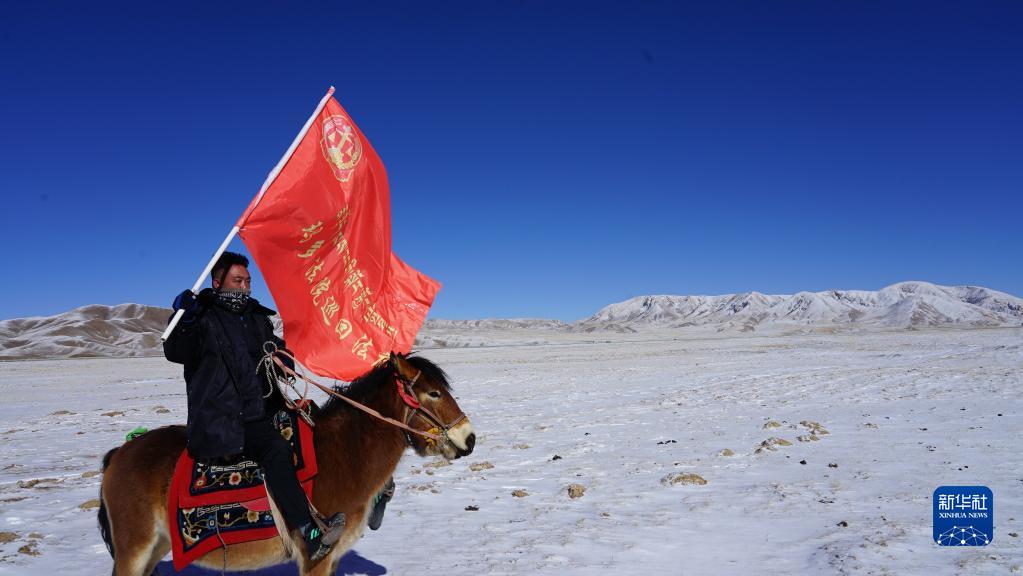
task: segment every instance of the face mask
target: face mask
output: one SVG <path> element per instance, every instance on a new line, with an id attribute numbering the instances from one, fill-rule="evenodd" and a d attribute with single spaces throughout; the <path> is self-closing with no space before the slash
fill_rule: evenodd
<path id="1" fill-rule="evenodd" d="M 244 290 L 222 290 L 216 294 L 216 303 L 222 307 L 234 313 L 241 313 L 247 305 L 250 299 L 250 291 Z"/>

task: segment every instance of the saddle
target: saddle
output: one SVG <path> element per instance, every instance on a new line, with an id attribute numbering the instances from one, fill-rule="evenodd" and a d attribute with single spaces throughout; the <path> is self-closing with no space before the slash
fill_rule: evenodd
<path id="1" fill-rule="evenodd" d="M 170 528 L 174 569 L 178 572 L 196 559 L 223 545 L 272 538 L 279 535 L 270 508 L 261 468 L 254 461 L 237 458 L 227 460 L 195 461 L 185 448 L 178 459 L 168 492 L 168 517 L 172 519 Z M 294 411 L 285 409 L 275 414 L 271 421 L 292 447 L 297 477 L 308 498 L 312 496 L 313 478 L 317 472 L 312 427 Z"/>

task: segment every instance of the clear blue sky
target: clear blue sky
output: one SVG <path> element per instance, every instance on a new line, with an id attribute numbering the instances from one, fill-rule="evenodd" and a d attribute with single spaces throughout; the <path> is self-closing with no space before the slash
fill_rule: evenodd
<path id="1" fill-rule="evenodd" d="M 341 2 L 5 3 L 0 10 L 0 146 L 3 238 L 0 318 L 52 314 L 85 304 L 135 302 L 164 305 L 191 283 L 330 84 L 389 168 L 396 253 L 444 284 L 431 316 L 446 318 L 529 316 L 577 320 L 609 303 L 644 294 L 786 293 L 834 288 L 874 289 L 909 278 L 944 284 L 978 284 L 1023 296 L 1023 4 L 1016 2 L 754 2 Z"/>

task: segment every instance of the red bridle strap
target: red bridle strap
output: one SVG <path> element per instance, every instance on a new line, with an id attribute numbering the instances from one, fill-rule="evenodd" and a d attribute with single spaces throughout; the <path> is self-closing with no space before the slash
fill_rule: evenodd
<path id="1" fill-rule="evenodd" d="M 410 391 L 421 374 L 419 371 L 414 378 L 408 383 L 408 387 L 407 389 L 399 373 L 395 373 L 395 378 L 397 389 L 399 395 L 406 405 L 415 410 L 419 410 L 421 406 L 420 403 Z"/>
<path id="2" fill-rule="evenodd" d="M 406 404 L 412 410 L 406 413 L 405 424 L 408 425 L 415 416 L 423 419 L 433 426 L 432 430 L 439 430 L 442 436 L 447 437 L 447 432 L 466 418 L 465 413 L 460 413 L 459 416 L 449 423 L 445 424 L 438 416 L 423 406 L 415 397 L 412 390 L 416 382 L 423 372 L 417 371 L 416 375 L 406 384 L 400 374 L 396 372 L 395 376 L 397 383 L 399 395 Z"/>

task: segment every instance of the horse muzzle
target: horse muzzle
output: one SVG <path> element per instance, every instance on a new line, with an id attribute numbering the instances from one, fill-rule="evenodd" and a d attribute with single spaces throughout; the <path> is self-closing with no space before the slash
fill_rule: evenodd
<path id="1" fill-rule="evenodd" d="M 467 419 L 447 432 L 449 442 L 454 453 L 452 458 L 459 458 L 471 454 L 475 446 L 476 438 L 473 428 L 470 422 Z"/>
<path id="2" fill-rule="evenodd" d="M 465 442 L 466 445 L 464 449 L 460 447 L 456 446 L 456 458 L 464 456 L 471 454 L 474 448 L 475 444 L 476 438 L 474 433 L 470 433 Z"/>

